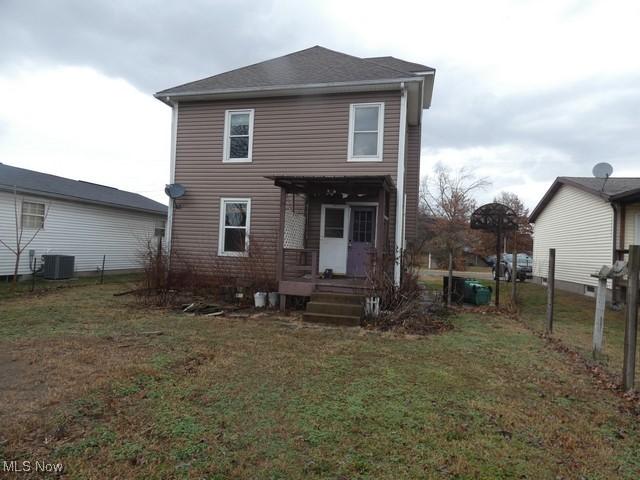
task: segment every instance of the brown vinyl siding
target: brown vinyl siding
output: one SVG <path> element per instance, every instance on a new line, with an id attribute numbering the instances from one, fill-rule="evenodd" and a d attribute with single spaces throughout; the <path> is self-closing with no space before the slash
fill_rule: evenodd
<path id="1" fill-rule="evenodd" d="M 218 257 L 218 241 L 220 202 L 221 197 L 251 198 L 251 240 L 258 243 L 267 254 L 264 260 L 271 269 L 275 264 L 275 243 L 279 222 L 280 189 L 264 176 L 285 175 L 318 176 L 347 175 L 390 175 L 395 183 L 397 164 L 400 92 L 373 92 L 369 93 L 324 95 L 320 96 L 254 99 L 185 103 L 179 104 L 177 130 L 175 180 L 186 187 L 186 195 L 178 201 L 180 208 L 173 211 L 172 248 L 183 259 L 193 263 L 205 262 L 213 258 L 232 262 L 234 257 Z M 347 162 L 348 125 L 350 103 L 385 102 L 383 162 Z M 255 109 L 252 163 L 222 163 L 225 110 L 250 108 Z M 319 233 L 319 217 L 310 205 L 309 247 L 317 247 L 317 240 L 310 237 Z M 393 192 L 390 223 L 395 224 L 395 192 Z M 389 234 L 393 238 L 393 228 Z"/>
<path id="2" fill-rule="evenodd" d="M 405 181 L 406 205 L 405 234 L 407 245 L 411 245 L 415 241 L 417 233 L 417 217 L 419 197 L 420 171 L 421 135 L 421 125 L 407 127 L 407 145 L 406 158 Z"/>

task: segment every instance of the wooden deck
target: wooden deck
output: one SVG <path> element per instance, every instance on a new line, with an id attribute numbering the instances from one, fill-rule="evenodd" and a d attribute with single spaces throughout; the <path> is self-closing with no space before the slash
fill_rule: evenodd
<path id="1" fill-rule="evenodd" d="M 364 278 L 336 278 L 328 279 L 299 277 L 301 278 L 293 278 L 283 279 L 279 281 L 279 294 L 284 295 L 309 296 L 315 292 L 347 293 L 354 294 L 364 294 L 367 290 L 366 282 Z"/>
<path id="2" fill-rule="evenodd" d="M 347 277 L 338 277 L 327 279 L 321 277 L 318 267 L 318 261 L 319 253 L 317 249 L 294 249 L 284 248 L 281 253 L 282 263 L 282 268 L 279 272 L 278 290 L 281 296 L 290 295 L 308 297 L 315 292 L 322 292 L 356 294 L 364 294 L 367 290 L 365 278 Z"/>

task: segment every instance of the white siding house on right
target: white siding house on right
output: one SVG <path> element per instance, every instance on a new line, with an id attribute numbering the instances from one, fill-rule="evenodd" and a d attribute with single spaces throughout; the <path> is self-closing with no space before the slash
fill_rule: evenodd
<path id="1" fill-rule="evenodd" d="M 611 178 L 607 179 L 574 177 L 558 177 L 531 215 L 530 220 L 534 225 L 533 272 L 534 281 L 545 283 L 547 278 L 549 249 L 556 248 L 556 287 L 591 296 L 594 292 L 598 281 L 590 275 L 599 271 L 603 265 L 610 265 L 616 260 L 623 258 L 630 244 L 640 243 L 640 178 Z"/>

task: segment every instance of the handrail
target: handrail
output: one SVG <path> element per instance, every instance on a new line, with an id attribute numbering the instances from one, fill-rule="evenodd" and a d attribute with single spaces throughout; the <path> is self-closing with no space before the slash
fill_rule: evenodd
<path id="1" fill-rule="evenodd" d="M 287 270 L 290 272 L 294 271 L 297 272 L 308 272 L 311 278 L 311 281 L 315 282 L 318 277 L 319 279 L 318 270 L 319 249 L 305 248 L 288 248 L 282 247 L 282 254 L 283 259 L 282 266 L 282 278 L 286 277 Z M 304 254 L 307 259 L 307 254 L 311 254 L 310 264 L 303 265 L 287 266 L 286 258 L 286 253 L 293 253 Z"/>

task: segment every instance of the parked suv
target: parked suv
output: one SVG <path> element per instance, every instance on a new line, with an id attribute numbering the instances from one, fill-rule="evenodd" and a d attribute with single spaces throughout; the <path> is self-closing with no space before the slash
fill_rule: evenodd
<path id="1" fill-rule="evenodd" d="M 532 278 L 532 258 L 530 255 L 523 253 L 518 253 L 517 258 L 517 279 L 522 282 L 528 279 Z M 507 281 L 511 281 L 513 274 L 513 254 L 504 254 L 501 258 L 501 262 L 499 270 L 499 275 Z M 492 269 L 492 275 L 495 280 L 496 278 L 496 269 L 494 265 Z"/>

